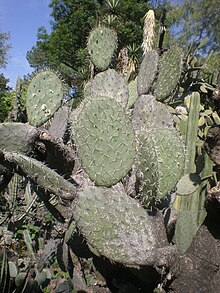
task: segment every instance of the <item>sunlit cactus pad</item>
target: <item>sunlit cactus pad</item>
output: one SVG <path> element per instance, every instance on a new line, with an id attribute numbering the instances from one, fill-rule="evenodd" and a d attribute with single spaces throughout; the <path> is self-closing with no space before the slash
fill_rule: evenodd
<path id="1" fill-rule="evenodd" d="M 161 199 L 168 195 L 168 194 L 174 187 L 183 174 L 185 159 L 185 150 L 183 141 L 179 134 L 175 130 L 166 128 L 164 129 L 156 129 L 155 131 L 147 132 L 144 131 L 138 134 L 139 141 L 138 148 L 138 177 L 140 181 L 140 197 L 143 203 L 146 204 L 152 199 Z"/>
<path id="2" fill-rule="evenodd" d="M 39 126 L 46 122 L 46 121 L 50 119 L 60 106 L 63 99 L 64 94 L 64 90 L 63 83 L 60 79 L 54 72 L 50 71 L 44 71 L 37 74 L 32 80 L 28 88 L 27 95 L 26 105 L 27 109 L 28 120 L 31 125 L 35 126 Z"/>
<path id="3" fill-rule="evenodd" d="M 15 151 L 23 153 L 29 153 L 33 150 L 34 144 L 35 141 L 38 135 L 38 132 L 36 128 L 28 124 L 18 123 L 0 123 L 0 149 L 3 150 L 11 151 Z"/>
<path id="4" fill-rule="evenodd" d="M 100 26 L 93 30 L 90 34 L 88 40 L 87 48 L 91 59 L 94 64 L 99 70 L 103 71 L 107 69 L 112 59 L 114 52 L 117 47 L 117 35 L 115 31 L 109 28 L 102 26 Z"/>
<path id="5" fill-rule="evenodd" d="M 124 78 L 120 75 L 113 69 L 109 69 L 104 72 L 102 72 L 96 75 L 93 80 L 91 80 L 87 86 L 86 93 L 86 95 L 93 96 L 98 96 L 96 95 L 112 97 L 111 98 L 116 100 L 123 108 L 125 108 L 127 104 L 129 96 L 129 92 L 127 84 L 125 82 Z"/>
<path id="6" fill-rule="evenodd" d="M 81 159 L 82 165 L 92 180 L 98 185 L 110 186 L 118 182 L 131 168 L 134 160 L 135 152 L 135 137 L 131 122 L 116 101 L 108 97 L 97 96 L 92 98 L 87 103 L 82 110 L 77 123 L 75 124 L 74 129 L 75 142 L 77 146 L 79 159 Z"/>
<path id="7" fill-rule="evenodd" d="M 145 54 L 141 64 L 137 80 L 137 85 L 138 95 L 146 94 L 148 93 L 151 86 L 152 85 L 157 73 L 159 60 L 159 56 L 157 52 L 155 51 L 150 51 Z"/>
<path id="8" fill-rule="evenodd" d="M 149 264 L 154 254 L 159 253 L 159 258 L 163 259 L 163 250 L 156 252 L 156 248 L 163 247 L 167 245 L 164 227 L 160 229 L 156 220 L 151 218 L 143 207 L 134 199 L 130 197 L 122 190 L 118 191 L 116 188 L 94 187 L 87 186 L 78 193 L 78 200 L 74 211 L 74 215 L 77 225 L 87 241 L 89 245 L 96 254 L 104 256 L 113 261 L 128 265 L 140 265 Z"/>
<path id="9" fill-rule="evenodd" d="M 175 46 L 163 53 L 163 54 L 160 61 L 158 78 L 157 78 L 155 94 L 156 92 L 156 98 L 159 100 L 165 100 L 175 89 L 179 81 L 182 70 L 182 64 L 183 66 L 182 57 L 182 51 L 179 47 Z"/>

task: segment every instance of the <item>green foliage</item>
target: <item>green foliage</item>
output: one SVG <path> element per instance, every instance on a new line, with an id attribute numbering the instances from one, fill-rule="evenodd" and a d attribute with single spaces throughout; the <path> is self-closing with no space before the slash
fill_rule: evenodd
<path id="1" fill-rule="evenodd" d="M 184 0 L 181 5 L 174 5 L 168 14 L 168 19 L 174 18 L 175 24 L 175 36 L 178 40 L 178 42 L 185 45 L 193 39 L 198 43 L 202 37 L 208 36 L 209 40 L 205 48 L 209 51 L 213 49 L 219 50 L 220 40 L 220 30 L 219 17 L 217 12 L 219 8 L 219 4 L 218 0 L 198 0 L 196 1 Z"/>
<path id="2" fill-rule="evenodd" d="M 12 93 L 10 91 L 9 93 L 10 89 L 8 85 L 7 87 L 7 83 L 9 82 L 9 79 L 6 79 L 3 74 L 0 74 L 0 122 L 3 122 L 7 118 L 10 111 L 12 110 L 13 106 L 14 98 Z"/>
<path id="3" fill-rule="evenodd" d="M 7 42 L 9 38 L 9 34 L 8 33 L 4 33 L 0 32 L 0 68 L 5 67 L 5 66 L 7 63 L 7 52 L 10 47 L 10 45 L 7 45 L 6 42 Z"/>

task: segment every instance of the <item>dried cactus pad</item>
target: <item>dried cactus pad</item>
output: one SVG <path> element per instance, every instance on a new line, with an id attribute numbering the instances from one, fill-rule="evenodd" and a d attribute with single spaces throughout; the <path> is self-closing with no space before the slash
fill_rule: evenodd
<path id="1" fill-rule="evenodd" d="M 30 124 L 16 123 L 1 123 L 0 126 L 0 138 L 1 136 L 0 145 L 0 149 L 3 150 L 11 151 L 15 151 L 28 154 L 29 153 L 33 150 L 35 140 L 37 139 L 38 133 L 37 129 L 35 127 L 28 125 Z"/>
<path id="2" fill-rule="evenodd" d="M 182 51 L 179 47 L 175 46 L 174 46 L 164 53 L 163 54 L 160 61 L 158 78 L 156 84 L 156 98 L 159 100 L 165 100 L 175 89 L 179 81 L 182 69 Z"/>
<path id="3" fill-rule="evenodd" d="M 138 175 L 140 180 L 141 192 L 140 197 L 143 203 L 146 204 L 153 198 L 158 199 L 164 198 L 175 186 L 178 181 L 181 177 L 184 169 L 185 155 L 185 149 L 184 144 L 179 134 L 173 129 L 163 128 L 165 129 L 159 129 L 149 132 L 142 131 L 139 135 L 138 160 Z"/>
<path id="4" fill-rule="evenodd" d="M 27 95 L 26 105 L 27 109 L 28 120 L 31 125 L 35 126 L 39 126 L 49 120 L 57 110 L 61 104 L 64 94 L 64 90 L 63 83 L 55 73 L 50 71 L 45 71 L 37 74 L 32 80 L 28 88 Z"/>
<path id="5" fill-rule="evenodd" d="M 103 71 L 107 69 L 110 63 L 115 50 L 117 47 L 117 35 L 115 31 L 111 29 L 106 27 L 100 26 L 95 29 L 90 33 L 87 46 L 90 57 L 95 66 L 100 70 Z"/>
<path id="6" fill-rule="evenodd" d="M 157 262 L 154 253 L 158 254 L 159 258 L 163 259 L 163 247 L 167 246 L 167 241 L 164 227 L 159 228 L 158 222 L 150 217 L 142 206 L 134 199 L 130 197 L 123 191 L 119 191 L 114 188 L 96 187 L 86 187 L 78 193 L 78 200 L 74 210 L 74 217 L 78 226 L 92 249 L 96 254 L 104 256 L 113 261 L 121 263 L 125 265 L 143 265 Z M 156 248 L 161 248 L 161 251 L 157 251 Z"/>
<path id="7" fill-rule="evenodd" d="M 157 52 L 155 51 L 150 51 L 145 54 L 142 62 L 140 68 L 137 80 L 137 87 L 138 95 L 146 94 L 148 93 L 151 86 L 152 85 L 157 73 L 158 66 L 159 60 L 159 56 Z"/>
<path id="8" fill-rule="evenodd" d="M 104 72 L 102 72 L 96 75 L 93 80 L 91 80 L 87 86 L 86 93 L 87 97 L 88 95 L 92 97 L 99 95 L 100 96 L 107 96 L 113 98 L 111 99 L 115 99 L 118 104 L 124 109 L 127 105 L 128 100 L 129 96 L 129 92 L 127 84 L 125 82 L 124 78 L 120 75 L 113 69 L 109 69 Z"/>
<path id="9" fill-rule="evenodd" d="M 74 128 L 75 143 L 76 143 L 78 151 L 78 155 L 81 160 L 83 167 L 90 177 L 98 185 L 110 186 L 118 182 L 121 178 L 125 176 L 130 169 L 133 163 L 135 154 L 135 137 L 131 122 L 116 101 L 108 97 L 97 96 L 88 101 L 82 110 L 78 121 L 73 128 Z"/>

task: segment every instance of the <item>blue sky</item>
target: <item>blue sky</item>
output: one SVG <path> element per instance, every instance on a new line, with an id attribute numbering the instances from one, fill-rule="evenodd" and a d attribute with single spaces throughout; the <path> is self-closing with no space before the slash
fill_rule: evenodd
<path id="1" fill-rule="evenodd" d="M 28 61 L 26 59 L 26 53 L 36 44 L 36 40 L 37 30 L 40 26 L 44 26 L 50 33 L 50 16 L 51 10 L 48 6 L 51 0 L 0 0 L 0 32 L 10 32 L 10 38 L 8 42 L 12 47 L 8 52 L 8 63 L 5 69 L 0 68 L 0 73 L 3 73 L 6 78 L 10 79 L 9 85 L 14 87 L 18 76 L 22 77 L 27 74 L 32 72 L 34 70 L 29 67 Z"/>

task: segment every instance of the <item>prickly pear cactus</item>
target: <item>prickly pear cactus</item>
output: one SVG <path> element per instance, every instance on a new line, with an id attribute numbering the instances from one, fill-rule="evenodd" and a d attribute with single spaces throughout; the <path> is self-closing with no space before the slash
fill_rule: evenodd
<path id="1" fill-rule="evenodd" d="M 118 191 L 116 187 L 112 188 L 98 187 L 87 187 L 78 193 L 78 199 L 74 210 L 74 214 L 77 224 L 93 251 L 97 254 L 108 258 L 113 261 L 121 263 L 125 265 L 149 265 L 155 263 L 162 265 L 167 263 L 168 259 L 175 250 L 168 246 L 164 225 L 160 225 L 149 216 L 146 211 L 136 200 L 128 196 L 123 190 Z"/>
<path id="2" fill-rule="evenodd" d="M 22 172 L 29 176 L 29 178 L 33 181 L 39 186 L 52 193 L 65 198 L 73 198 L 76 192 L 75 186 L 67 181 L 61 176 L 53 170 L 46 166 L 42 163 L 34 159 L 24 155 L 18 153 L 12 152 L 4 152 L 4 156 L 6 160 L 15 164 L 22 170 Z"/>
<path id="3" fill-rule="evenodd" d="M 129 94 L 129 98 L 127 106 L 128 109 L 133 107 L 135 103 L 138 98 L 137 87 L 137 77 L 135 80 L 131 81 L 128 85 Z"/>
<path id="4" fill-rule="evenodd" d="M 179 47 L 175 46 L 171 48 L 164 52 L 160 60 L 159 68 L 159 72 L 155 87 L 156 87 L 155 94 L 156 94 L 156 98 L 161 101 L 165 100 L 175 89 L 179 81 L 182 70 L 182 64 L 183 66 L 182 57 L 182 51 Z"/>
<path id="5" fill-rule="evenodd" d="M 34 146 L 34 142 L 36 141 L 38 134 L 38 132 L 36 128 L 27 124 L 19 123 L 1 123 L 0 126 L 0 138 L 1 136 L 0 145 L 0 149 L 3 150 L 11 151 L 15 151 L 28 154 L 33 150 Z"/>
<path id="6" fill-rule="evenodd" d="M 112 99 L 108 97 L 97 96 L 88 101 L 82 110 L 78 121 L 74 127 L 73 138 L 77 146 L 78 151 L 78 155 L 81 160 L 83 167 L 93 181 L 98 185 L 110 186 L 116 183 L 124 177 L 131 168 L 135 157 L 135 137 L 131 122 L 119 105 Z"/>
<path id="7" fill-rule="evenodd" d="M 64 87 L 63 83 L 60 79 L 54 72 L 50 71 L 44 71 L 37 74 L 32 80 L 28 88 L 27 95 L 26 105 L 28 118 L 29 123 L 34 126 L 40 126 L 51 118 L 61 105 L 64 95 Z"/>
<path id="8" fill-rule="evenodd" d="M 157 52 L 155 51 L 148 51 L 150 52 L 146 52 L 142 61 L 139 72 L 137 80 L 137 85 L 138 95 L 148 94 L 149 90 L 152 85 L 157 73 L 159 60 L 159 56 Z"/>
<path id="9" fill-rule="evenodd" d="M 178 133 L 174 130 L 165 128 L 166 129 L 158 129 L 148 132 L 143 131 L 138 134 L 139 143 L 138 144 L 138 151 L 137 174 L 139 182 L 140 194 L 140 200 L 144 205 L 148 205 L 153 200 L 159 200 L 164 198 L 174 187 L 183 174 L 185 159 L 185 150 L 183 142 Z"/>
<path id="10" fill-rule="evenodd" d="M 120 75 L 113 69 L 109 69 L 104 72 L 102 72 L 96 75 L 93 80 L 90 81 L 88 86 L 87 87 L 86 96 L 92 96 L 90 97 L 99 96 L 107 96 L 111 98 L 116 100 L 117 103 L 121 105 L 122 108 L 126 108 L 129 96 L 129 92 L 128 87 L 124 80 L 124 78 Z"/>
<path id="11" fill-rule="evenodd" d="M 137 100 L 134 106 L 132 117 L 132 121 L 135 131 L 147 130 L 151 130 L 155 128 L 173 128 L 173 119 L 171 114 L 166 105 L 156 100 L 154 96 L 150 95 L 141 95 Z"/>
<path id="12" fill-rule="evenodd" d="M 93 30 L 90 34 L 88 40 L 87 48 L 91 59 L 95 66 L 101 71 L 103 71 L 107 69 L 112 59 L 113 54 L 115 50 L 117 47 L 117 35 L 115 31 L 109 28 L 102 26 L 100 26 Z"/>

